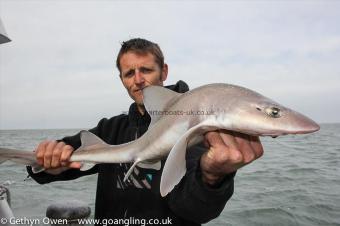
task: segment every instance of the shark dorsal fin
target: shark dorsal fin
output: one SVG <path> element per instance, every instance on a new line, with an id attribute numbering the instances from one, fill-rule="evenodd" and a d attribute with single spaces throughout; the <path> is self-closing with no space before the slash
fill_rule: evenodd
<path id="1" fill-rule="evenodd" d="M 157 111 L 164 111 L 167 107 L 172 105 L 177 98 L 178 97 L 182 95 L 182 94 L 176 92 L 161 86 L 149 86 L 143 89 L 143 99 L 144 105 L 149 114 L 150 114 L 151 120 L 150 126 L 157 122 L 160 117 L 163 115 L 156 112 Z"/>
<path id="2" fill-rule="evenodd" d="M 87 147 L 96 145 L 97 146 L 107 146 L 108 144 L 106 143 L 94 134 L 88 131 L 84 130 L 80 132 L 81 144 L 82 147 L 85 148 Z"/>

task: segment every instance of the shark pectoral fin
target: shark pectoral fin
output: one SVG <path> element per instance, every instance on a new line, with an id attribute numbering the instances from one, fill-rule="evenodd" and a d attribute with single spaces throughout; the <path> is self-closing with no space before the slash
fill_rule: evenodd
<path id="1" fill-rule="evenodd" d="M 176 92 L 161 86 L 149 86 L 143 89 L 143 103 L 151 118 L 151 120 L 149 128 L 163 116 L 163 114 L 157 112 L 158 111 L 164 111 L 167 107 L 171 106 L 174 101 L 177 97 L 181 96 L 182 94 Z M 152 112 L 156 111 L 156 113 Z"/>
<path id="2" fill-rule="evenodd" d="M 186 135 L 184 135 L 175 145 L 172 149 L 166 161 L 162 174 L 160 186 L 160 192 L 162 197 L 166 196 L 170 191 L 172 191 L 175 186 L 179 183 L 186 172 L 186 158 L 185 160 L 186 150 L 188 141 Z"/>
<path id="3" fill-rule="evenodd" d="M 163 197 L 173 190 L 173 189 L 182 179 L 186 172 L 186 152 L 188 146 L 194 145 L 202 141 L 204 132 L 217 128 L 213 125 L 209 125 L 209 123 L 202 123 L 193 127 L 186 132 L 177 142 L 173 147 L 169 154 L 164 166 L 161 178 L 160 188 L 160 192 Z"/>
<path id="4" fill-rule="evenodd" d="M 186 152 L 188 144 L 193 145 L 199 142 L 199 139 L 193 139 L 196 137 L 202 137 L 200 135 L 206 126 L 206 125 L 202 124 L 198 124 L 187 131 L 177 142 L 173 147 L 169 154 L 164 166 L 161 179 L 160 190 L 162 196 L 165 196 L 179 183 L 186 172 Z"/>

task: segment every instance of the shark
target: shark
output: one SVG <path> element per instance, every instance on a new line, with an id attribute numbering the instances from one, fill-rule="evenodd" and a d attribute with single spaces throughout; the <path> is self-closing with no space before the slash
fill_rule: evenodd
<path id="1" fill-rule="evenodd" d="M 133 163 L 124 179 L 126 180 L 136 165 L 141 166 L 146 163 L 158 162 L 162 159 L 166 159 L 163 169 L 160 185 L 160 193 L 164 198 L 181 180 L 186 172 L 186 162 L 185 158 L 188 148 L 203 141 L 205 133 L 222 129 L 234 131 L 254 136 L 268 136 L 275 137 L 290 134 L 305 134 L 317 131 L 321 128 L 316 122 L 304 115 L 282 105 L 250 89 L 236 85 L 221 83 L 202 85 L 183 94 L 172 91 L 161 86 L 149 86 L 143 89 L 143 100 L 145 107 L 151 118 L 151 122 L 147 131 L 139 138 L 133 141 L 119 145 L 109 145 L 95 135 L 88 131 L 80 131 L 81 145 L 71 156 L 70 161 L 84 162 L 84 170 L 98 163 Z M 9 160 L 26 165 L 30 165 L 38 170 L 44 170 L 37 164 L 34 152 L 4 148 L 0 148 L 0 163 Z"/>

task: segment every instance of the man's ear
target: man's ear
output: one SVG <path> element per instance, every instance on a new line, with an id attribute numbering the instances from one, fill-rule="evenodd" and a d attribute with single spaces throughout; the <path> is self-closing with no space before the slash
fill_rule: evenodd
<path id="1" fill-rule="evenodd" d="M 163 82 L 167 79 L 168 71 L 168 65 L 166 64 L 164 64 L 162 69 L 161 78 L 162 82 Z"/>

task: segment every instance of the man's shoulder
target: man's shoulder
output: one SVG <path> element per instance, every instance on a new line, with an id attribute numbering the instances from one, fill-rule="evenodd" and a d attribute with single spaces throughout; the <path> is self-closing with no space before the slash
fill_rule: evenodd
<path id="1" fill-rule="evenodd" d="M 117 136 L 113 134 L 119 133 L 118 132 L 123 130 L 128 127 L 128 116 L 124 114 L 121 114 L 110 118 L 103 118 L 101 119 L 96 127 L 92 129 L 94 133 L 103 139 L 107 142 L 110 143 L 112 138 Z"/>
<path id="2" fill-rule="evenodd" d="M 102 118 L 99 123 L 99 124 L 106 125 L 113 124 L 126 121 L 128 120 L 128 115 L 123 113 L 122 114 L 114 116 L 110 118 Z"/>
<path id="3" fill-rule="evenodd" d="M 178 82 L 172 85 L 165 86 L 165 88 L 167 88 L 171 90 L 175 91 L 179 93 L 183 93 L 189 91 L 189 87 L 187 83 L 181 80 L 178 81 Z"/>

